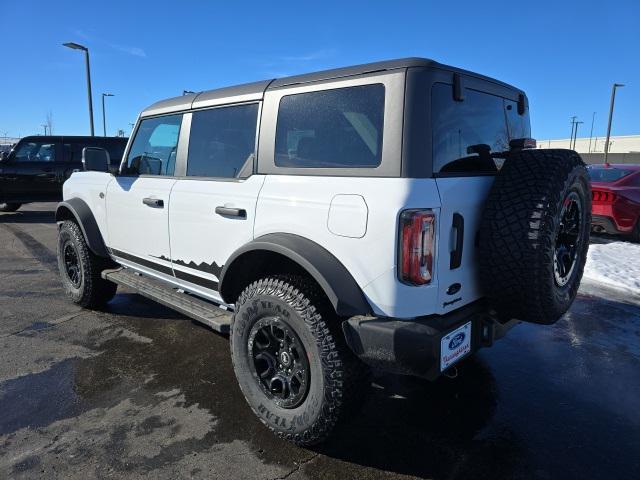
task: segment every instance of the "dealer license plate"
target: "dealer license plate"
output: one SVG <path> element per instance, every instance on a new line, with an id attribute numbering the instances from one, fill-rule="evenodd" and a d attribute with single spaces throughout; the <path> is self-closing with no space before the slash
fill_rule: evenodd
<path id="1" fill-rule="evenodd" d="M 471 332 L 472 322 L 468 322 L 444 336 L 441 340 L 441 371 L 443 371 L 466 355 L 471 352 Z"/>

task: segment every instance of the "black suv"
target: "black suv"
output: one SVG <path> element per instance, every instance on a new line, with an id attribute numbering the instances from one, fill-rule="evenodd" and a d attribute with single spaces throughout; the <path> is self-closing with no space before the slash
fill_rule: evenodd
<path id="1" fill-rule="evenodd" d="M 118 169 L 128 139 L 123 137 L 59 136 L 29 136 L 21 139 L 8 154 L 4 155 L 0 163 L 0 211 L 16 211 L 23 203 L 58 201 L 62 200 L 62 184 L 70 176 L 73 171 L 82 169 L 82 150 L 86 147 L 101 147 L 109 152 L 111 165 L 114 170 Z"/>

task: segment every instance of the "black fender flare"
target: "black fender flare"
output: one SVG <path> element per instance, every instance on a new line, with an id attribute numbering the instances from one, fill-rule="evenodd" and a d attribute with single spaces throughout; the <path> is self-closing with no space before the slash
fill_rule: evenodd
<path id="1" fill-rule="evenodd" d="M 349 271 L 336 257 L 323 247 L 312 241 L 299 235 L 283 233 L 274 233 L 259 237 L 239 248 L 232 254 L 222 269 L 219 280 L 219 291 L 224 301 L 228 303 L 234 303 L 236 298 L 229 298 L 232 289 L 229 285 L 233 281 L 227 281 L 227 289 L 224 282 L 233 276 L 234 264 L 239 265 L 238 260 L 250 252 L 263 251 L 276 253 L 286 257 L 300 266 L 317 282 L 326 295 L 338 315 L 348 317 L 356 315 L 367 315 L 372 311 L 361 289 Z"/>
<path id="2" fill-rule="evenodd" d="M 55 216 L 57 222 L 61 222 L 70 218 L 68 212 L 72 215 L 82 232 L 88 247 L 95 255 L 106 258 L 110 258 L 101 233 L 94 216 L 90 208 L 84 200 L 77 197 L 58 203 Z"/>

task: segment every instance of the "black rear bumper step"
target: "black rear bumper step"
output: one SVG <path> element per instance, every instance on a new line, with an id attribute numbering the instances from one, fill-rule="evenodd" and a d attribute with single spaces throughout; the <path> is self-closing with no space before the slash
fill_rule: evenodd
<path id="1" fill-rule="evenodd" d="M 180 291 L 173 287 L 161 281 L 148 276 L 142 275 L 125 268 L 104 270 L 101 274 L 102 278 L 127 287 L 146 297 L 175 310 L 199 322 L 204 324 L 221 333 L 228 334 L 230 329 L 231 321 L 231 313 L 214 304 Z"/>
<path id="2" fill-rule="evenodd" d="M 515 320 L 502 322 L 495 318 L 480 301 L 459 309 L 446 315 L 433 315 L 407 320 L 379 317 L 353 317 L 343 322 L 342 327 L 349 347 L 362 361 L 375 368 L 398 374 L 409 375 L 434 380 L 443 373 L 440 368 L 440 348 L 442 337 L 468 322 L 472 323 L 471 347 L 469 355 L 484 347 L 491 347 L 494 341 L 503 337 L 507 331 L 521 321 Z"/>

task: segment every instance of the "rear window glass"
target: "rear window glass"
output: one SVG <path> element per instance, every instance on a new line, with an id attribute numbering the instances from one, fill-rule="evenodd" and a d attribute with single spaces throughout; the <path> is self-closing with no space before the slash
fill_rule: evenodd
<path id="1" fill-rule="evenodd" d="M 105 148 L 109 153 L 111 165 L 119 165 L 122 159 L 124 151 L 126 145 L 126 141 L 122 141 L 110 142 L 106 141 L 80 142 L 75 141 L 65 142 L 63 146 L 64 161 L 71 163 L 80 163 L 82 158 L 82 150 L 86 147 L 96 147 Z"/>
<path id="2" fill-rule="evenodd" d="M 358 168 L 377 167 L 381 163 L 385 91 L 384 84 L 374 84 L 284 96 L 280 102 L 276 132 L 275 164 L 280 167 L 311 168 Z"/>
<path id="3" fill-rule="evenodd" d="M 437 83 L 432 87 L 432 108 L 433 172 L 441 172 L 492 173 L 497 172 L 503 163 L 503 159 L 492 157 L 493 153 L 508 151 L 510 139 L 530 137 L 530 132 L 528 114 L 518 115 L 516 102 L 478 91 L 466 89 L 463 101 L 454 101 L 453 96 L 452 85 Z"/>
<path id="4" fill-rule="evenodd" d="M 588 170 L 591 181 L 602 182 L 614 182 L 634 172 L 634 170 L 627 169 L 615 168 L 596 167 L 590 166 Z"/>

